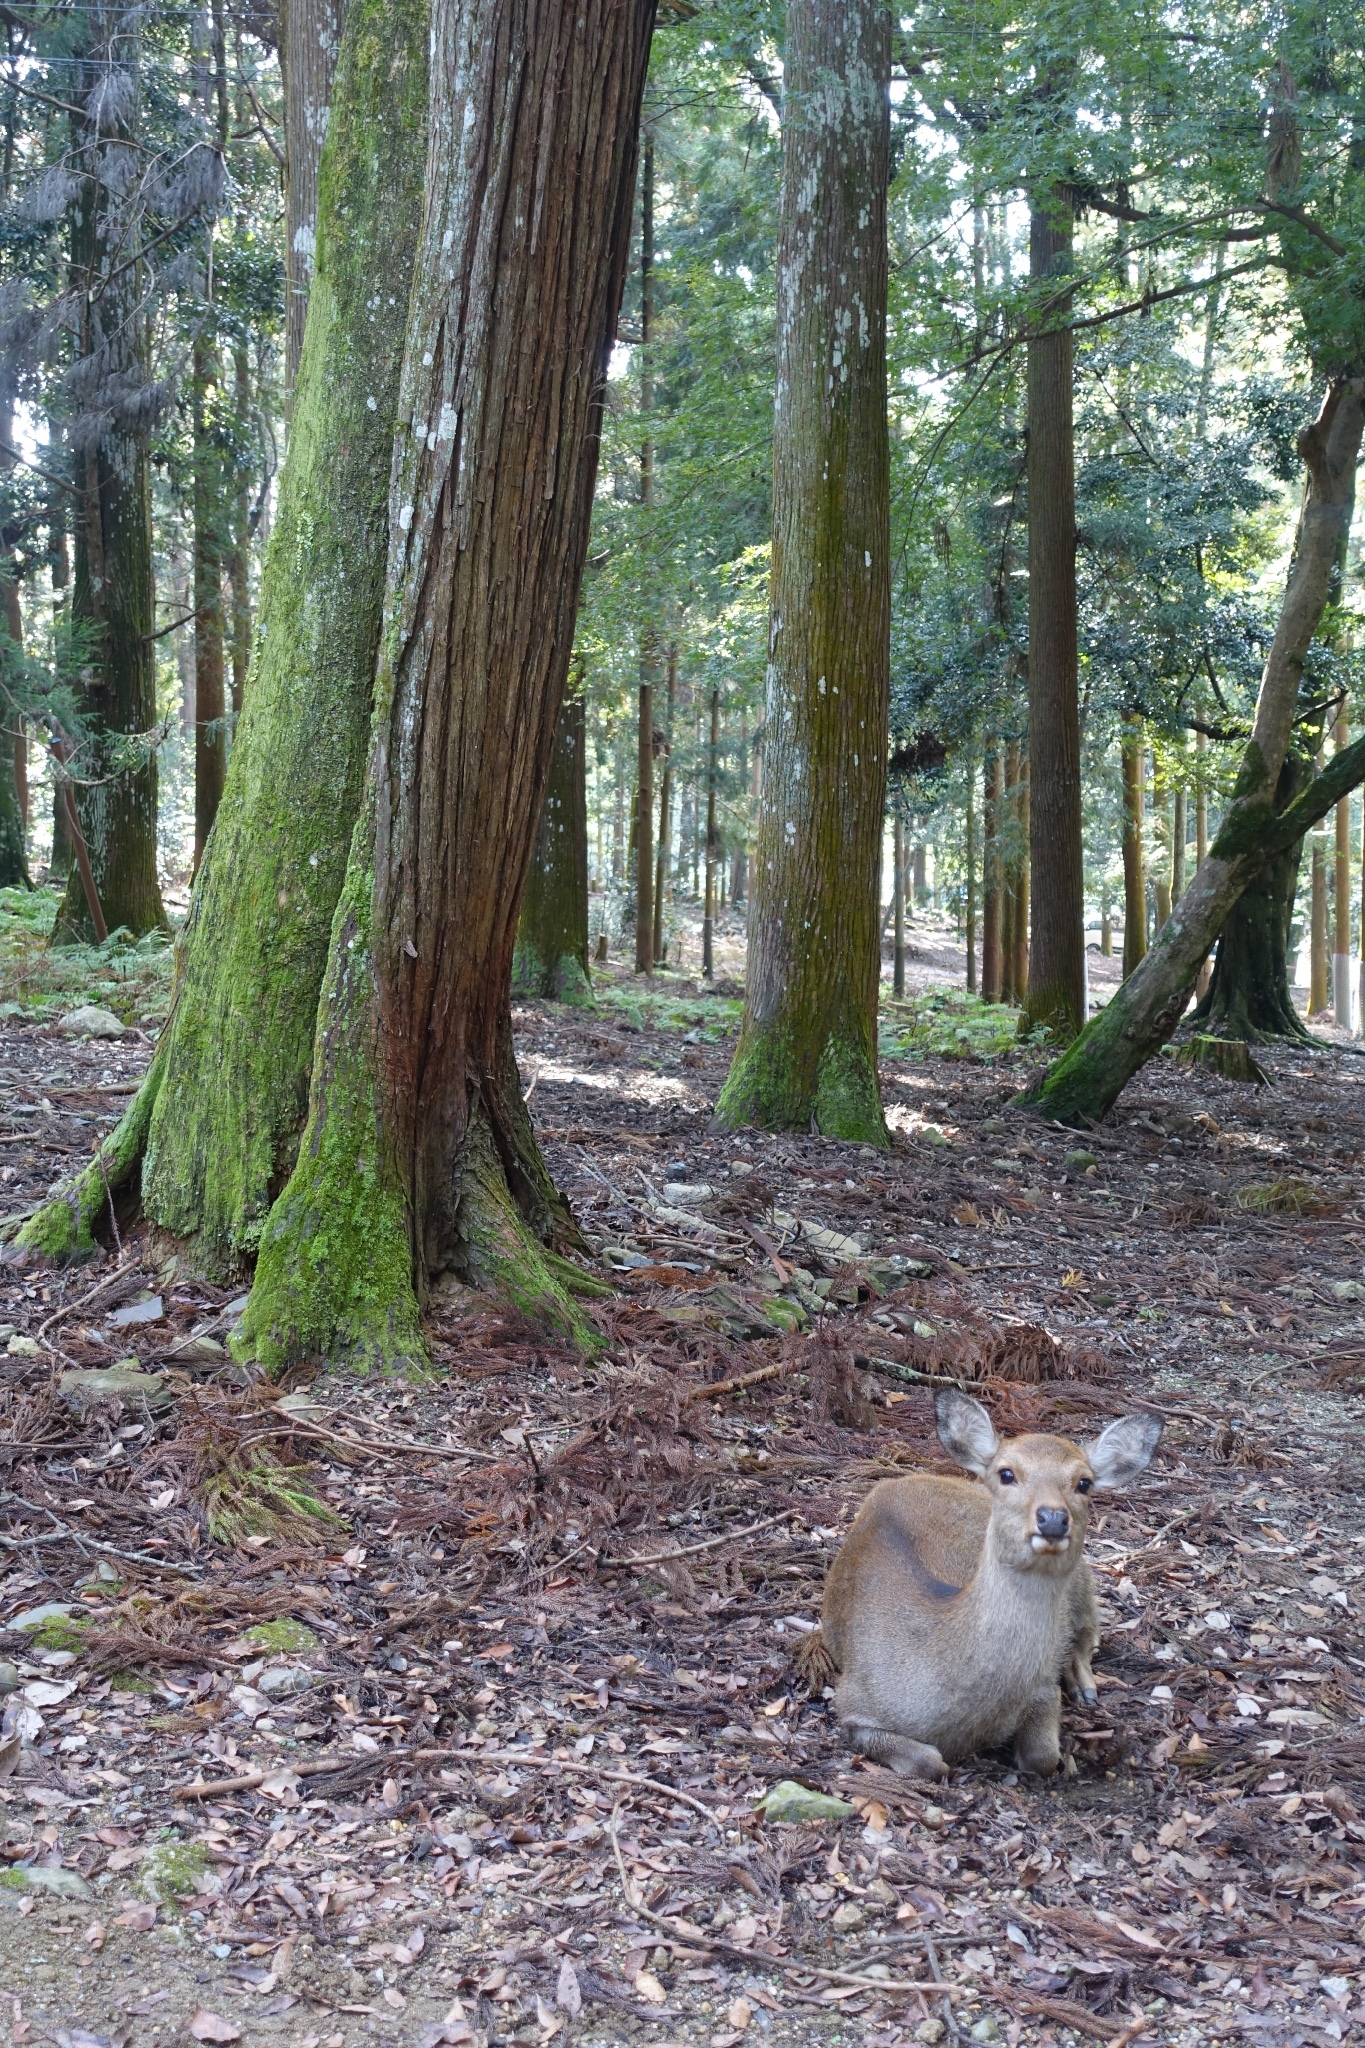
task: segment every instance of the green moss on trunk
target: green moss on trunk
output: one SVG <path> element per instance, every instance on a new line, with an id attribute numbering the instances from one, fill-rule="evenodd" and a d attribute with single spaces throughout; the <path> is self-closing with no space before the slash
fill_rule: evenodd
<path id="1" fill-rule="evenodd" d="M 574 1003 L 590 1002 L 592 991 L 589 965 L 586 785 L 586 735 L 583 697 L 579 695 L 565 700 L 556 727 L 554 754 L 518 928 L 512 979 L 513 994 Z"/>
<path id="2" fill-rule="evenodd" d="M 159 1049 L 140 1089 L 113 1132 L 102 1143 L 92 1163 L 68 1183 L 58 1185 L 49 1198 L 20 1229 L 15 1240 L 17 1248 L 56 1260 L 82 1256 L 95 1248 L 95 1229 L 101 1225 L 108 1231 L 113 1200 L 138 1185 L 149 1122 L 164 1078 L 165 1060 Z"/>
<path id="3" fill-rule="evenodd" d="M 426 0 L 351 0 L 321 172 L 317 263 L 277 520 L 267 560 L 257 652 L 222 800 L 198 879 L 180 952 L 178 1000 L 168 1029 L 164 1084 L 151 1123 L 142 1195 L 154 1222 L 189 1243 L 192 1257 L 208 1272 L 231 1272 L 254 1257 L 267 1212 L 293 1165 L 306 1113 L 317 1001 L 361 790 L 382 608 L 388 532 L 387 499 L 405 321 L 425 164 L 427 17 Z"/>

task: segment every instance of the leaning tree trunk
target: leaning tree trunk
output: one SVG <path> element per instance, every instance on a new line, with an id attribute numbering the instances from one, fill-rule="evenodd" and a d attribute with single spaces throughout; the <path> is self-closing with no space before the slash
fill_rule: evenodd
<path id="1" fill-rule="evenodd" d="M 124 209 L 113 207 L 99 173 L 108 146 L 107 115 L 73 117 L 79 189 L 70 213 L 73 296 L 80 309 L 76 387 L 87 410 L 72 429 L 77 513 L 71 624 L 89 640 L 81 692 L 87 735 L 75 762 L 78 813 L 107 929 L 127 928 L 135 937 L 167 924 L 157 877 L 157 768 L 153 737 L 157 719 L 154 650 L 154 585 L 148 428 L 139 398 L 151 382 L 144 274 L 131 243 L 139 231 Z M 54 927 L 53 944 L 83 943 L 96 936 L 85 890 L 73 871 Z M 107 109 L 111 101 L 97 91 L 102 68 L 91 63 L 76 96 Z M 116 131 L 120 140 L 131 139 L 124 114 Z"/>
<path id="2" fill-rule="evenodd" d="M 1065 319 L 1070 301 L 1054 288 L 1042 321 L 1048 331 L 1030 338 L 1027 351 L 1028 418 L 1029 730 L 1030 795 L 1029 852 L 1032 898 L 1026 990 L 1021 989 L 1021 1030 L 1045 1027 L 1057 1042 L 1071 1042 L 1084 1025 L 1087 1013 L 1077 632 L 1075 487 L 1073 419 L 1073 338 Z M 1070 273 L 1075 213 L 1071 188 L 1057 184 L 1042 196 L 1030 219 L 1031 278 L 1041 283 Z"/>
<path id="3" fill-rule="evenodd" d="M 1279 624 L 1265 666 L 1253 726 L 1236 787 L 1213 846 L 1143 962 L 1027 1098 L 1042 1113 L 1061 1122 L 1090 1123 L 1104 1115 L 1129 1079 L 1171 1034 L 1183 1013 L 1201 963 L 1247 883 L 1285 843 L 1286 819 L 1298 823 L 1299 805 L 1277 820 L 1273 800 L 1290 739 L 1307 652 L 1326 608 L 1343 531 L 1348 529 L 1353 507 L 1355 470 L 1365 426 L 1365 377 L 1333 381 L 1317 420 L 1299 438 L 1308 480 Z M 1354 746 L 1337 756 L 1300 802 L 1307 805 L 1315 790 L 1334 789 L 1357 756 Z"/>
<path id="4" fill-rule="evenodd" d="M 591 1000 L 589 956 L 585 711 L 581 692 L 564 701 L 556 727 L 550 774 L 524 895 L 514 955 L 512 985 L 514 994 L 568 1002 Z"/>
<path id="5" fill-rule="evenodd" d="M 352 0 L 322 176 L 314 301 L 262 594 L 262 633 L 215 829 L 196 884 L 181 944 L 175 1004 L 143 1089 L 94 1165 L 26 1224 L 19 1242 L 53 1254 L 88 1247 L 111 1188 L 141 1176 L 143 1205 L 153 1221 L 187 1243 L 191 1260 L 214 1276 L 238 1272 L 254 1256 L 268 1208 L 292 1169 L 306 1112 L 317 1003 L 361 789 L 381 620 L 388 533 L 387 498 L 404 331 L 425 160 L 427 0 Z"/>
<path id="6" fill-rule="evenodd" d="M 268 1221 L 242 1333 L 264 1363 L 317 1355 L 397 1360 L 422 1354 L 418 1312 L 438 1288 L 461 1283 L 489 1289 L 562 1328 L 589 1335 L 562 1282 L 573 1270 L 544 1248 L 573 1242 L 573 1225 L 540 1160 L 513 1061 L 508 995 L 518 913 L 548 773 L 590 526 L 605 379 L 629 248 L 638 123 L 653 15 L 653 0 L 434 0 L 426 210 L 409 318 L 394 468 L 389 569 L 369 771 L 320 1006 L 309 1119 L 296 1168 Z"/>
<path id="7" fill-rule="evenodd" d="M 1297 840 L 1259 871 L 1233 906 L 1221 930 L 1210 988 L 1193 1014 L 1192 1023 L 1207 1034 L 1257 1043 L 1279 1038 L 1310 1039 L 1292 999 L 1287 958 L 1302 844 Z M 1282 811 L 1302 793 L 1312 779 L 1311 764 L 1293 752 L 1286 755 L 1277 786 L 1277 810 Z"/>
<path id="8" fill-rule="evenodd" d="M 717 1108 L 717 1120 L 888 1143 L 876 1069 L 881 872 L 889 692 L 889 482 L 885 348 L 890 16 L 872 0 L 792 0 L 788 10 L 781 219 L 777 275 L 778 355 L 774 441 L 774 496 L 763 790 L 758 824 L 745 1011 L 739 1044 Z"/>
<path id="9" fill-rule="evenodd" d="M 307 311 L 315 271 L 319 214 L 319 173 L 346 13 L 346 0 L 284 0 L 281 45 L 285 92 L 285 336 L 284 369 L 286 400 L 291 403 L 301 363 Z"/>

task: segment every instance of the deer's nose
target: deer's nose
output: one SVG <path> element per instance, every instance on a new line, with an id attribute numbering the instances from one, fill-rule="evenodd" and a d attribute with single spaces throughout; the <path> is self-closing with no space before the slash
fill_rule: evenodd
<path id="1" fill-rule="evenodd" d="M 1037 1511 L 1036 1518 L 1038 1533 L 1044 1538 L 1050 1541 L 1060 1540 L 1068 1534 L 1070 1519 L 1068 1511 L 1063 1508 L 1040 1507 Z"/>

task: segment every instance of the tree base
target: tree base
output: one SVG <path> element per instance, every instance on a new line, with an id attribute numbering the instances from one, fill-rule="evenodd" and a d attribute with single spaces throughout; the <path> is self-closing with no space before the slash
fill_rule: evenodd
<path id="1" fill-rule="evenodd" d="M 1266 1086 L 1273 1085 L 1270 1076 L 1253 1057 L 1250 1046 L 1245 1039 L 1227 1039 L 1220 1036 L 1201 1034 L 1173 1049 L 1172 1056 L 1176 1064 L 1189 1068 L 1203 1067 L 1230 1081 Z"/>
<path id="2" fill-rule="evenodd" d="M 97 1248 L 96 1227 L 112 1223 L 116 1199 L 140 1183 L 142 1161 L 152 1115 L 164 1074 L 164 1058 L 158 1053 L 135 1098 L 112 1133 L 103 1142 L 90 1165 L 69 1182 L 54 1189 L 48 1200 L 21 1226 L 14 1239 L 15 1249 L 35 1257 L 60 1261 L 86 1257 Z"/>
<path id="3" fill-rule="evenodd" d="M 728 1130 L 750 1125 L 763 1129 L 808 1132 L 889 1150 L 889 1140 L 871 1047 L 831 1033 L 811 1077 L 808 1062 L 799 1061 L 788 1032 L 758 1027 L 743 1034 L 715 1112 L 715 1125 Z"/>

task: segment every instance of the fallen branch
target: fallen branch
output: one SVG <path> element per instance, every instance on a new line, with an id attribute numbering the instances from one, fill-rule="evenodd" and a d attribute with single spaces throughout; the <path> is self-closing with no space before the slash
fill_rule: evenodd
<path id="1" fill-rule="evenodd" d="M 789 1509 L 742 1529 L 729 1531 L 695 1544 L 664 1552 L 613 1558 L 598 1558 L 598 1567 L 614 1568 L 666 1563 L 698 1554 L 719 1547 L 727 1542 L 750 1536 L 789 1519 L 798 1511 Z"/>
<path id="2" fill-rule="evenodd" d="M 683 1405 L 702 1400 L 718 1399 L 781 1376 L 785 1369 L 783 1362 L 769 1364 L 745 1374 L 725 1380 L 696 1387 L 688 1391 L 683 1398 Z"/>

